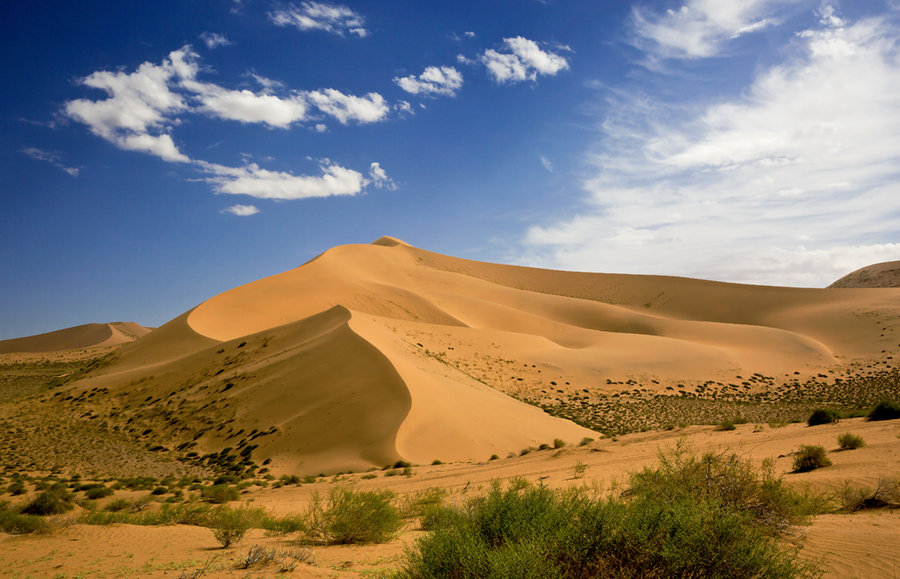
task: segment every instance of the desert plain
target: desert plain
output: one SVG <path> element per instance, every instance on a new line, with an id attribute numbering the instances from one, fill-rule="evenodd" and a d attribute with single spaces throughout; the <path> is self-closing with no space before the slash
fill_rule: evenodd
<path id="1" fill-rule="evenodd" d="M 679 449 L 734 456 L 772 472 L 790 488 L 822 498 L 819 512 L 778 539 L 831 577 L 900 577 L 900 493 L 900 420 L 867 420 L 869 411 L 882 401 L 900 402 L 900 290 L 895 282 L 896 262 L 857 272 L 825 289 L 750 286 L 685 278 L 554 271 L 470 261 L 436 254 L 386 236 L 371 244 L 339 246 L 292 270 L 223 292 L 153 330 L 134 323 L 94 324 L 0 343 L 0 500 L 9 514 L 55 486 L 69 495 L 66 512 L 43 516 L 41 530 L 0 532 L 0 577 L 391 576 L 420 538 L 428 534 L 412 507 L 426 495 L 457 504 L 515 478 L 551 488 L 586 487 L 603 494 L 627 492 L 629 476 Z M 336 488 L 390 492 L 405 514 L 400 529 L 384 542 L 339 545 L 302 539 L 297 532 L 251 526 L 240 539 L 224 548 L 211 527 L 171 519 L 150 524 L 140 517 L 185 505 L 225 505 L 290 518 Z M 832 465 L 794 473 L 798 448 L 821 445 Z M 248 565 L 248 553 L 256 547 L 291 558 L 291 565 Z M 858 449 L 841 449 L 837 438 L 850 432 L 865 442 Z M 826 410 L 834 421 L 809 427 L 807 420 L 815 410 Z"/>

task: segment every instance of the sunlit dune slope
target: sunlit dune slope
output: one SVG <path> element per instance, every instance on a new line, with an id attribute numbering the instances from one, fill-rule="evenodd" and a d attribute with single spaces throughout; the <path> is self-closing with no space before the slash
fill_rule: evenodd
<path id="1" fill-rule="evenodd" d="M 0 341 L 0 354 L 20 352 L 47 352 L 83 348 L 111 346 L 130 342 L 149 333 L 150 329 L 133 322 L 116 322 L 112 323 L 96 323 L 77 326 L 38 335 Z"/>
<path id="2" fill-rule="evenodd" d="M 727 378 L 746 373 L 811 375 L 842 362 L 873 355 L 898 343 L 899 290 L 824 290 L 748 286 L 672 277 L 575 273 L 482 263 L 435 254 L 386 237 L 372 244 L 334 247 L 301 267 L 221 293 L 118 352 L 116 361 L 77 385 L 109 388 L 116 401 L 109 411 L 132 418 L 124 427 L 177 447 L 196 444 L 199 451 L 253 445 L 253 461 L 267 460 L 274 472 L 319 472 L 384 465 L 400 459 L 423 463 L 433 460 L 481 460 L 560 438 L 573 443 L 594 433 L 514 399 L 553 389 L 590 392 L 607 390 L 608 380 L 638 377 L 660 389 L 676 381 Z"/>

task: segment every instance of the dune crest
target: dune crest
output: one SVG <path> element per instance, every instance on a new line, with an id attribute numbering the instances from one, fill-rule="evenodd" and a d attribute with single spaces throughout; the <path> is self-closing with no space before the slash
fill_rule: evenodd
<path id="1" fill-rule="evenodd" d="M 112 346 L 131 342 L 149 333 L 152 330 L 133 322 L 114 322 L 86 324 L 37 335 L 0 341 L 0 354 L 24 352 L 32 353 L 57 351 L 84 348 Z"/>
<path id="2" fill-rule="evenodd" d="M 126 401 L 135 433 L 150 429 L 176 446 L 192 445 L 211 451 L 252 446 L 253 460 L 266 460 L 274 472 L 329 472 L 386 465 L 397 460 L 482 460 L 561 439 L 571 443 L 596 434 L 571 422 L 554 417 L 519 400 L 553 404 L 558 396 L 611 395 L 638 381 L 662 392 L 683 381 L 733 380 L 753 374 L 810 376 L 851 360 L 872 356 L 898 342 L 894 331 L 900 328 L 900 290 L 820 290 L 740 285 L 672 277 L 575 273 L 477 262 L 427 252 L 388 236 L 369 244 L 335 247 L 297 268 L 220 293 L 120 351 L 115 362 L 90 376 L 90 387 L 104 386 Z"/>

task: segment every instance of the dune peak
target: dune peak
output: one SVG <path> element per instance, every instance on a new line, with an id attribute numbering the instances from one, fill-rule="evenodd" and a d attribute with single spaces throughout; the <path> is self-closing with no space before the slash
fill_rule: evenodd
<path id="1" fill-rule="evenodd" d="M 397 238 L 389 236 L 383 236 L 378 239 L 374 241 L 371 245 L 388 246 L 388 247 L 401 246 L 412 247 L 411 245 Z"/>

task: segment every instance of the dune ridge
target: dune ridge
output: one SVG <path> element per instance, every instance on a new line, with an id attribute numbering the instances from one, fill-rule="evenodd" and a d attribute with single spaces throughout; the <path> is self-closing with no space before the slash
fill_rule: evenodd
<path id="1" fill-rule="evenodd" d="M 617 391 L 610 381 L 638 377 L 660 391 L 680 381 L 724 379 L 751 373 L 810 375 L 860 357 L 872 356 L 896 343 L 900 294 L 897 290 L 825 290 L 748 286 L 683 278 L 566 272 L 470 261 L 421 250 L 394 238 L 384 237 L 373 243 L 335 247 L 294 269 L 221 293 L 118 351 L 116 360 L 78 384 L 109 389 L 132 419 L 126 428 L 212 451 L 253 443 L 253 461 L 265 461 L 274 472 L 331 472 L 390 464 L 395 461 L 480 460 L 559 439 L 574 443 L 594 432 L 517 400 L 548 396 L 548 392 L 591 393 Z"/>
<path id="2" fill-rule="evenodd" d="M 112 323 L 94 323 L 81 325 L 32 336 L 17 338 L 0 341 L 0 354 L 25 352 L 30 353 L 49 352 L 83 348 L 101 347 L 119 345 L 133 341 L 149 333 L 152 330 L 134 322 L 114 322 Z"/>

